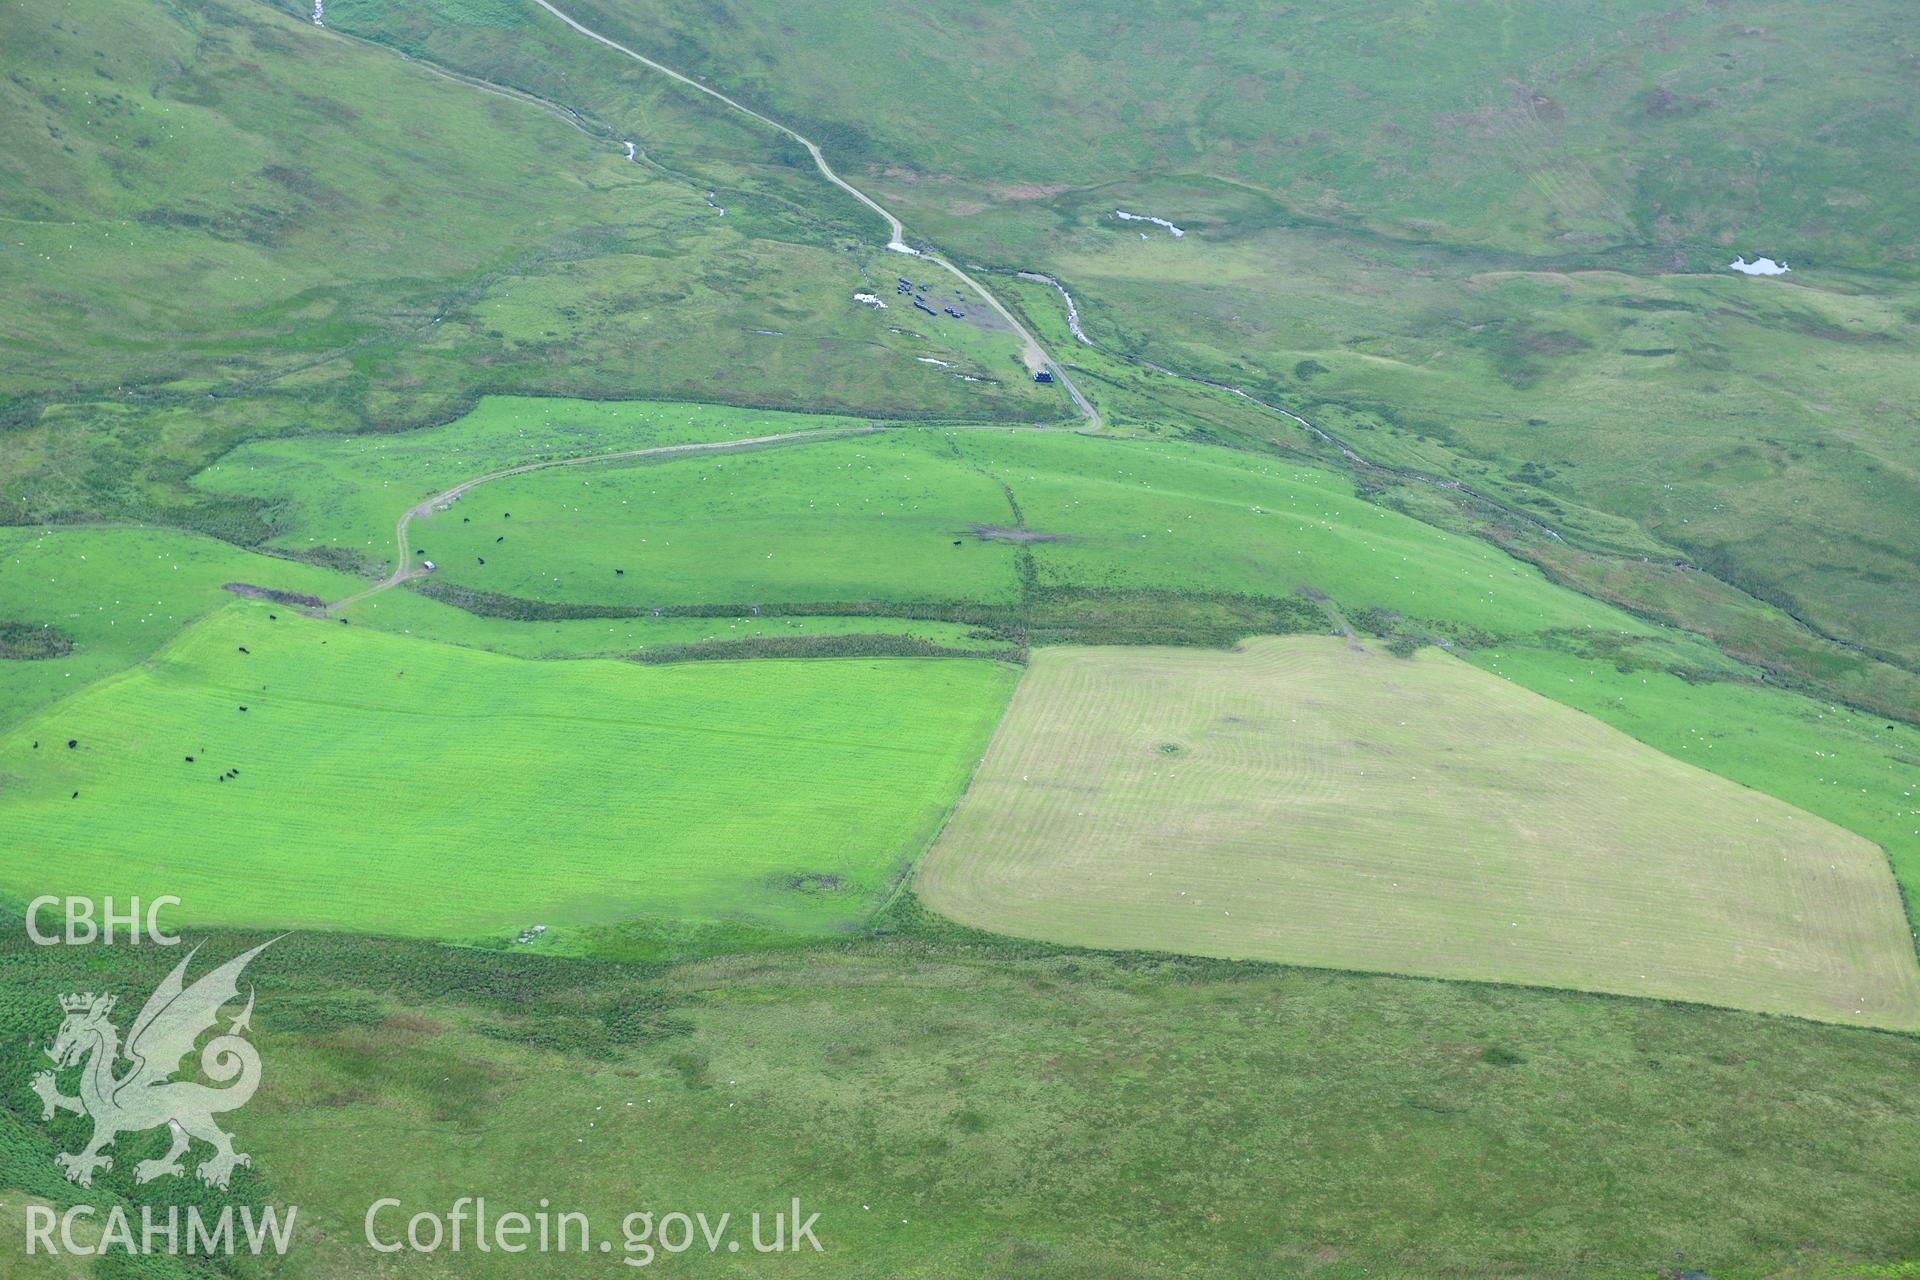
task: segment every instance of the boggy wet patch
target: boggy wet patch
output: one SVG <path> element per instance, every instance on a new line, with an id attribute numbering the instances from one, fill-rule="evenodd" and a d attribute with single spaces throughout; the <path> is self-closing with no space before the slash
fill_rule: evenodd
<path id="1" fill-rule="evenodd" d="M 968 532 L 980 540 L 1016 543 L 1052 543 L 1073 541 L 1069 535 L 1034 531 L 1021 528 L 997 526 L 975 523 L 970 526 Z"/>

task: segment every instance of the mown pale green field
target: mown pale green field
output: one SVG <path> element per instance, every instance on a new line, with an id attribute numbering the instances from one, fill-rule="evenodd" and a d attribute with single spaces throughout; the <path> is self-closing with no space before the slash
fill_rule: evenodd
<path id="1" fill-rule="evenodd" d="M 1914 914 L 1920 914 L 1920 730 L 1836 704 L 1736 680 L 1690 680 L 1634 653 L 1594 653 L 1505 644 L 1466 654 L 1468 660 L 1508 680 L 1587 713 L 1674 757 L 1805 809 L 1879 844 L 1888 856 Z"/>
<path id="2" fill-rule="evenodd" d="M 236 604 L 188 631 L 156 658 L 39 712 L 0 737 L 8 783 L 0 840 L 17 852 L 0 875 L 0 889 L 23 900 L 41 893 L 177 895 L 182 923 L 327 928 L 422 936 L 493 939 L 539 922 L 556 928 L 665 920 L 680 928 L 735 925 L 815 934 L 849 928 L 870 914 L 930 839 L 978 757 L 1012 683 L 1010 670 L 992 662 L 906 660 L 641 666 L 611 662 L 535 663 L 295 616 L 267 605 Z"/>
<path id="3" fill-rule="evenodd" d="M 1920 970 L 1890 868 L 1876 846 L 1810 814 L 1685 765 L 1589 718 L 1431 650 L 1409 661 L 1326 637 L 1253 640 L 1231 655 L 1182 650 L 1065 648 L 1038 651 L 979 774 L 915 881 L 927 904 L 973 926 L 1079 945 L 1151 949 L 1617 992 L 1909 1029 L 1920 1028 Z"/>

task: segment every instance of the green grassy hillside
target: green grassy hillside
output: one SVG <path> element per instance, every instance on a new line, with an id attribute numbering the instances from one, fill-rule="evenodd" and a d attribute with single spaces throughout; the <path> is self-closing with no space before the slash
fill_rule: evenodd
<path id="1" fill-rule="evenodd" d="M 1904 1025 L 1912 960 L 1882 861 L 1920 907 L 1920 196 L 1912 186 L 1914 26 L 1896 0 L 1260 5 L 553 0 L 563 11 L 812 137 L 842 174 L 1005 300 L 1100 411 L 1090 436 L 1061 388 L 1033 384 L 999 320 L 914 311 L 882 216 L 825 179 L 799 140 L 584 36 L 530 0 L 327 0 L 323 29 L 307 0 L 113 0 L 0 10 L 0 745 L 0 1276 L 61 1273 L 17 1256 L 24 1205 L 219 1203 L 209 1187 L 134 1181 L 163 1134 L 123 1134 L 115 1166 L 82 1192 L 52 1162 L 87 1129 L 29 1092 L 67 991 L 112 990 L 129 1011 L 177 958 L 152 948 L 33 948 L 17 910 L 35 892 L 170 896 L 204 960 L 291 928 L 250 970 L 267 1083 L 232 1124 L 253 1157 L 230 1198 L 301 1205 L 300 1243 L 282 1264 L 105 1260 L 100 1277 L 356 1278 L 388 1261 L 358 1246 L 369 1200 L 566 1202 L 610 1226 L 631 1211 L 819 1208 L 825 1253 L 782 1259 L 793 1275 L 1169 1280 L 1174 1277 L 1861 1280 L 1920 1274 L 1914 1036 L 1669 1002 L 1685 998 Z M 1048 727 L 1097 739 L 993 775 L 1005 816 L 1046 818 L 986 887 L 999 926 L 1092 943 L 1252 953 L 1088 868 L 1200 877 L 1252 808 L 1257 829 L 1212 876 L 1226 892 L 1270 888 L 1275 831 L 1300 876 L 1264 906 L 1264 957 L 1633 992 L 1600 995 L 1069 947 L 980 934 L 932 915 L 904 884 L 962 795 L 1016 686 L 1080 655 L 1129 677 Z M 1359 685 L 1328 668 L 1284 691 L 1317 704 L 1249 747 L 1260 654 L 1316 647 L 1390 673 Z M 790 431 L 815 439 L 520 474 L 394 525 L 431 495 L 505 466 Z M 400 1260 L 421 1275 L 522 1274 L 527 1258 L 466 1252 Z M 1142 687 L 1171 670 L 1188 743 L 1154 732 Z M 1426 875 L 1424 906 L 1363 875 L 1388 854 Z M 1118 792 L 1150 803 L 1107 839 L 1082 824 Z M 1790 276 L 1734 277 L 1735 253 L 1786 259 Z M 599 1255 L 543 1259 L 540 1274 L 608 1273 Z M 732 1276 L 741 1260 L 692 1255 L 663 1268 Z M 1452 672 L 1444 716 L 1409 674 Z M 1482 918 L 1513 883 L 1534 889 L 1505 921 Z M 432 573 L 380 587 L 397 554 Z"/>
<path id="2" fill-rule="evenodd" d="M 948 340 L 895 330 L 851 294 L 891 282 L 890 264 L 875 264 L 877 221 L 785 163 L 765 132 L 705 120 L 712 172 L 627 160 L 621 130 L 512 90 L 464 81 L 248 0 L 200 0 L 178 7 L 135 0 L 47 17 L 10 8 L 0 20 L 0 114 L 14 143 L 0 160 L 0 276 L 8 292 L 0 415 L 9 442 L 0 469 L 0 511 L 16 520 L 111 514 L 185 521 L 238 538 L 264 532 L 248 508 L 181 491 L 179 480 L 238 439 L 293 432 L 386 430 L 453 418 L 485 391 L 668 396 L 914 416 L 983 412 L 1053 417 L 1065 403 L 1019 378 L 1011 343 L 957 326 Z M 976 383 L 915 359 L 921 353 L 964 360 Z"/>
<path id="3" fill-rule="evenodd" d="M 1899 4 L 1872 2 L 1837 14 L 1779 0 L 1728 7 L 1711 3 L 1386 5 L 1353 0 L 1307 9 L 1172 7 L 1147 12 L 1101 0 L 982 7 L 953 1 L 905 9 L 869 0 L 842 0 L 797 22 L 756 0 L 725 0 L 702 6 L 580 0 L 576 15 L 637 38 L 663 59 L 764 107 L 813 124 L 854 162 L 911 169 L 929 181 L 987 179 L 1016 201 L 1141 173 L 1215 173 L 1271 192 L 1302 212 L 1425 239 L 1438 227 L 1466 241 L 1534 251 L 1570 244 L 1667 243 L 1683 254 L 1733 240 L 1784 243 L 1860 265 L 1914 266 L 1920 199 L 1861 177 L 1896 171 L 1917 141 L 1904 66 L 1915 50 Z"/>
<path id="4" fill-rule="evenodd" d="M 1502 1274 L 1629 1280 L 1698 1268 L 1711 1276 L 1879 1280 L 1911 1270 L 1920 1242 L 1912 1216 L 1920 1045 L 1910 1037 L 1642 1001 L 1063 950 L 971 935 L 904 910 L 880 939 L 655 970 L 329 935 L 286 938 L 253 963 L 265 1084 L 232 1124 L 255 1163 L 236 1179 L 235 1200 L 300 1205 L 299 1275 L 364 1276 L 363 1215 L 377 1196 L 445 1214 L 450 1192 L 487 1195 L 492 1213 L 552 1202 L 586 1212 L 610 1234 L 635 1209 L 764 1213 L 800 1194 L 826 1251 L 782 1257 L 778 1271 L 801 1276 L 1154 1280 L 1197 1275 L 1312 1280 Z M 16 921 L 0 932 L 10 980 L 0 1005 L 0 1072 L 24 1082 L 60 1015 L 53 992 L 151 989 L 175 958 L 150 948 L 30 948 Z M 0 1109 L 0 1178 L 62 1203 L 169 1203 L 169 1184 L 136 1185 L 127 1159 L 84 1194 L 60 1181 L 50 1156 L 83 1140 L 87 1121 Z M 468 1251 L 405 1258 L 421 1276 L 526 1275 L 527 1259 Z M 701 1249 L 647 1269 L 721 1276 L 740 1268 Z M 608 1274 L 607 1257 L 549 1256 L 544 1274 Z M 369 1160 L 369 1133 L 404 1134 L 407 1159 Z M 261 938 L 215 935 L 205 954 L 224 957 Z M 1 1235 L 0 1266 L 42 1264 Z"/>
<path id="5" fill-rule="evenodd" d="M 1372 462 L 1436 474 L 1496 498 L 1495 537 L 1527 537 L 1523 514 L 1547 523 L 1589 560 L 1559 570 L 1597 592 L 1642 562 L 1688 561 L 1714 578 L 1714 597 L 1641 578 L 1647 606 L 1803 683 L 1911 718 L 1920 715 L 1912 517 L 1920 501 L 1908 452 L 1920 316 L 1920 208 L 1908 192 L 1861 176 L 1894 170 L 1915 141 L 1902 70 L 1914 51 L 1896 7 L 1877 3 L 1836 15 L 1786 3 L 1392 9 L 1357 0 L 1314 13 L 1132 12 L 1106 3 L 910 11 L 862 2 L 838 6 L 833 20 L 789 22 L 752 0 L 686 8 L 581 2 L 580 17 L 809 130 L 925 238 L 1001 268 L 1051 271 L 1075 291 L 1090 338 L 1135 363 L 1114 370 L 1052 327 L 1110 417 L 1164 414 L 1167 393 L 1139 360 L 1233 384 L 1314 418 Z M 1208 433 L 1334 453 L 1284 420 L 1242 402 L 1209 412 Z M 1769 253 L 1797 267 L 1783 280 L 1743 280 L 1725 271 L 1735 254 Z M 475 42 L 436 45 L 447 58 L 497 58 L 493 45 Z M 367 4 L 369 31 L 398 30 L 395 5 Z M 1115 209 L 1169 218 L 1185 235 L 1115 219 Z M 1029 310 L 1058 303 L 1030 289 Z"/>
<path id="6" fill-rule="evenodd" d="M 1918 591 L 1885 589 L 1909 581 L 1920 500 L 1907 444 L 1920 338 L 1920 291 L 1899 280 L 1810 266 L 1783 280 L 1655 272 L 1609 256 L 1540 259 L 1368 242 L 1319 229 L 1276 225 L 1273 207 L 1244 193 L 1204 187 L 1168 193 L 1191 212 L 1188 237 L 1144 242 L 1111 227 L 1089 201 L 1073 209 L 1067 225 L 1030 220 L 998 251 L 1044 264 L 1071 285 L 1088 337 L 1130 357 L 1229 382 L 1306 416 L 1376 463 L 1460 480 L 1576 543 L 1622 559 L 1690 560 L 1758 599 L 1911 666 L 1920 665 Z M 1260 423 L 1243 411 L 1236 433 L 1273 435 L 1299 449 L 1319 443 L 1277 414 Z M 1029 305 L 1055 313 L 1058 296 L 1033 288 Z M 1148 381 L 1135 368 L 1120 375 L 1129 394 Z"/>

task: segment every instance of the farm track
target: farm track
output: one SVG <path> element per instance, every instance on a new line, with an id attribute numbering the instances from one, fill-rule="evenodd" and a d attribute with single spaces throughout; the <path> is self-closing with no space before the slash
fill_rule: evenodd
<path id="1" fill-rule="evenodd" d="M 411 565 L 410 526 L 415 518 L 428 516 L 475 488 L 494 481 L 548 469 L 653 458 L 732 452 L 783 445 L 831 441 L 894 431 L 935 429 L 872 423 L 864 426 L 781 433 L 719 441 L 655 446 L 536 461 L 490 472 L 464 481 L 408 508 L 395 523 L 395 565 L 387 577 L 370 587 L 330 603 L 315 613 L 326 616 L 432 571 Z M 936 429 L 1042 433 L 1083 433 L 1083 428 L 992 424 L 950 424 Z"/>
<path id="2" fill-rule="evenodd" d="M 547 469 L 665 456 L 734 451 L 798 441 L 840 439 L 888 430 L 877 424 L 864 427 L 793 432 L 716 442 L 703 442 L 647 447 L 526 463 L 474 477 L 414 505 L 401 515 L 395 526 L 396 557 L 392 571 L 382 582 L 325 606 L 324 613 L 331 614 L 430 571 L 412 566 L 409 532 L 412 521 L 454 501 L 476 487 L 495 481 Z"/>
<path id="3" fill-rule="evenodd" d="M 650 58 L 580 23 L 547 0 L 534 2 L 575 31 L 728 106 L 804 146 L 822 176 L 880 217 L 888 227 L 888 250 L 932 262 L 975 290 L 1024 342 L 1023 355 L 1030 371 L 1048 370 L 1063 387 L 1092 430 L 1102 426 L 1099 413 L 1074 384 L 1061 363 L 1053 359 L 1029 329 L 985 285 L 945 257 L 928 250 L 915 249 L 906 242 L 902 220 L 870 196 L 844 179 L 832 168 L 819 145 L 792 128 L 676 70 Z"/>

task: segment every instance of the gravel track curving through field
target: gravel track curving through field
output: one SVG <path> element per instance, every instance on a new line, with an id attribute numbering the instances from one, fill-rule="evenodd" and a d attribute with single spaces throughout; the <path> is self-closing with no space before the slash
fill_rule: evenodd
<path id="1" fill-rule="evenodd" d="M 432 571 L 411 564 L 410 525 L 416 517 L 428 516 L 482 484 L 546 469 L 642 459 L 735 451 L 788 444 L 823 442 L 894 431 L 934 429 L 878 422 L 860 426 L 789 432 L 728 440 L 653 446 L 537 461 L 513 466 L 474 477 L 413 505 L 399 517 L 395 527 L 396 560 L 390 575 L 373 585 L 314 611 L 328 615 Z M 1018 424 L 947 424 L 937 429 L 949 431 L 990 431 L 1016 433 L 1084 433 L 1085 428 Z"/>
<path id="2" fill-rule="evenodd" d="M 694 79 L 650 58 L 580 23 L 547 0 L 534 2 L 575 31 L 732 108 L 801 144 L 808 152 L 821 175 L 875 213 L 888 225 L 888 249 L 932 262 L 974 289 L 1016 332 L 1024 344 L 1023 357 L 1030 371 L 1049 370 L 1094 430 L 1102 425 L 1098 412 L 1080 392 L 1061 365 L 1051 358 L 1030 330 L 979 281 L 948 259 L 930 250 L 915 249 L 906 242 L 903 223 L 885 207 L 838 175 L 815 142 L 789 127 Z"/>
<path id="3" fill-rule="evenodd" d="M 379 583 L 325 606 L 325 613 L 332 613 L 430 572 L 411 563 L 409 528 L 415 517 L 427 516 L 482 484 L 546 469 L 654 457 L 731 451 L 790 442 L 841 439 L 890 429 L 876 423 L 870 426 L 784 433 L 716 442 L 702 442 L 647 447 L 526 463 L 474 477 L 414 505 L 399 517 L 395 527 L 396 555 L 393 571 Z"/>

